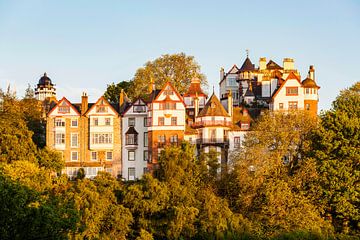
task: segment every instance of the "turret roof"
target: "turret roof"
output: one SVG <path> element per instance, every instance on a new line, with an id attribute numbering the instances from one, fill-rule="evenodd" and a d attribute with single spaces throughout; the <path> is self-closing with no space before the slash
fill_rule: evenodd
<path id="1" fill-rule="evenodd" d="M 218 116 L 229 117 L 229 115 L 220 102 L 216 95 L 215 96 L 214 92 L 208 101 L 205 106 L 201 111 L 198 116 L 198 117 L 211 116 Z"/>
<path id="2" fill-rule="evenodd" d="M 250 57 L 247 57 L 240 69 L 239 72 L 248 71 L 254 71 L 255 69 L 254 65 L 249 58 Z"/>

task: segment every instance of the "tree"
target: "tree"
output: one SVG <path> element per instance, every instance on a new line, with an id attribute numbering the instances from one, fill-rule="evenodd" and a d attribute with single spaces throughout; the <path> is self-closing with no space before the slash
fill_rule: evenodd
<path id="1" fill-rule="evenodd" d="M 24 99 L 33 99 L 35 96 L 35 92 L 33 88 L 32 88 L 30 84 L 28 84 L 28 86 L 26 90 L 25 89 L 25 94 Z"/>
<path id="2" fill-rule="evenodd" d="M 148 88 L 151 81 L 153 80 L 155 84 L 157 89 L 161 89 L 166 82 L 170 81 L 173 85 L 181 94 L 185 93 L 188 89 L 192 78 L 196 77 L 200 79 L 203 87 L 207 87 L 207 81 L 205 76 L 200 71 L 200 67 L 195 60 L 193 56 L 188 56 L 183 53 L 177 54 L 166 54 L 152 61 L 147 62 L 143 67 L 137 70 L 133 79 L 133 83 L 132 87 L 129 92 L 129 97 L 134 98 L 138 97 L 148 92 Z"/>
<path id="3" fill-rule="evenodd" d="M 349 233 L 359 233 L 360 225 L 360 186 L 359 184 L 360 174 L 360 83 L 359 81 L 350 88 L 342 91 L 333 103 L 332 109 L 321 114 L 321 126 L 314 133 L 312 150 L 309 155 L 317 160 L 319 176 L 319 180 L 316 184 L 321 194 L 318 199 L 325 207 L 326 214 L 332 221 L 338 232 Z"/>
<path id="4" fill-rule="evenodd" d="M 107 88 L 104 94 L 105 99 L 111 103 L 112 104 L 118 104 L 119 102 L 119 98 L 121 90 L 124 90 L 125 93 L 129 93 L 133 85 L 133 81 L 124 81 L 117 83 L 118 84 L 112 83 L 107 85 Z"/>
<path id="5" fill-rule="evenodd" d="M 309 149 L 311 141 L 310 133 L 318 126 L 316 119 L 301 111 L 284 113 L 280 112 L 269 112 L 264 114 L 245 138 L 244 147 L 241 151 L 235 165 L 235 172 L 239 187 L 237 203 L 235 210 L 241 213 L 255 223 L 259 223 L 264 235 L 272 235 L 297 229 L 320 232 L 326 235 L 332 229 L 321 216 L 318 208 L 307 195 L 307 185 L 311 183 L 316 176 L 315 164 L 311 164 L 311 159 L 306 159 L 305 154 Z M 233 193 L 229 196 L 233 199 Z"/>

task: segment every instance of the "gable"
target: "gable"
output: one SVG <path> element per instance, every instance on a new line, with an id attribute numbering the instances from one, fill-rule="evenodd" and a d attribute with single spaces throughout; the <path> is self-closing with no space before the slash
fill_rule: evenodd
<path id="1" fill-rule="evenodd" d="M 80 116 L 80 114 L 74 106 L 64 97 L 63 97 L 48 114 L 49 117 L 62 116 Z"/>
<path id="2" fill-rule="evenodd" d="M 274 99 L 280 92 L 285 91 L 286 91 L 286 87 L 302 87 L 301 83 L 297 77 L 296 76 L 296 75 L 291 72 L 286 80 L 284 80 L 280 87 L 275 91 L 272 97 Z"/>
<path id="3" fill-rule="evenodd" d="M 237 66 L 236 65 L 232 65 L 234 66 L 228 71 L 228 74 L 234 74 L 238 72 L 239 70 Z"/>
<path id="4" fill-rule="evenodd" d="M 147 105 L 143 100 L 139 98 L 132 103 L 131 104 L 123 114 L 124 116 L 128 114 L 147 114 Z"/>
<path id="5" fill-rule="evenodd" d="M 180 95 L 172 85 L 168 82 L 163 88 L 157 96 L 154 101 L 168 101 L 181 102 L 185 105 L 181 96 Z"/>
<path id="6" fill-rule="evenodd" d="M 103 96 L 99 98 L 96 103 L 92 105 L 90 109 L 86 112 L 86 116 L 93 115 L 118 115 L 117 111 L 112 107 L 106 99 Z"/>

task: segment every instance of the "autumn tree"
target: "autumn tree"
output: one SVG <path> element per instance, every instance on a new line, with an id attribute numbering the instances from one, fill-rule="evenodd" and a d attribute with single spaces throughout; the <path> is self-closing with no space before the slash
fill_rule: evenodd
<path id="1" fill-rule="evenodd" d="M 253 129 L 247 135 L 244 143 L 245 147 L 239 154 L 235 167 L 236 178 L 239 183 L 237 205 L 236 210 L 243 214 L 255 223 L 260 223 L 263 234 L 269 235 L 296 230 L 313 231 L 326 234 L 332 229 L 321 216 L 319 210 L 307 196 L 306 191 L 307 184 L 316 178 L 316 168 L 311 159 L 305 158 L 304 153 L 308 151 L 311 142 L 310 133 L 317 125 L 316 119 L 301 111 L 284 113 L 280 112 L 269 112 L 260 117 Z"/>
<path id="2" fill-rule="evenodd" d="M 358 82 L 348 89 L 343 90 L 333 103 L 331 110 L 321 113 L 321 125 L 314 134 L 313 139 L 313 150 L 309 155 L 317 160 L 318 171 L 320 176 L 319 181 L 317 184 L 320 195 L 318 199 L 321 204 L 325 206 L 326 216 L 332 219 L 333 224 L 339 232 L 348 233 L 355 233 L 359 234 L 360 224 L 360 185 L 359 181 L 360 177 L 360 82 Z"/>
<path id="3" fill-rule="evenodd" d="M 192 77 L 198 77 L 201 81 L 202 86 L 206 88 L 207 86 L 207 81 L 205 75 L 201 73 L 200 69 L 200 65 L 196 62 L 193 56 L 188 56 L 183 53 L 177 54 L 166 54 L 152 61 L 148 61 L 145 65 L 137 70 L 133 79 L 132 80 L 132 86 L 129 92 L 129 97 L 134 98 L 142 95 L 148 92 L 148 88 L 151 81 L 153 80 L 155 84 L 157 89 L 161 89 L 166 82 L 170 81 L 178 91 L 182 94 L 187 91 L 191 81 Z"/>

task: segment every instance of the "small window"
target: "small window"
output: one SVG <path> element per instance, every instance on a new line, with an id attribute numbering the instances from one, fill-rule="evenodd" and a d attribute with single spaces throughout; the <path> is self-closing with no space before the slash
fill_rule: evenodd
<path id="1" fill-rule="evenodd" d="M 159 135 L 158 138 L 158 142 L 163 143 L 166 141 L 165 135 Z"/>
<path id="2" fill-rule="evenodd" d="M 128 169 L 128 180 L 135 180 L 135 168 L 133 167 L 129 168 Z"/>
<path id="3" fill-rule="evenodd" d="M 135 151 L 128 151 L 128 161 L 135 161 Z"/>
<path id="4" fill-rule="evenodd" d="M 93 124 L 94 126 L 98 126 L 99 124 L 98 118 L 93 118 Z"/>
<path id="5" fill-rule="evenodd" d="M 135 126 L 135 118 L 129 118 L 128 121 L 129 128 L 131 126 Z"/>
<path id="6" fill-rule="evenodd" d="M 76 119 L 72 119 L 71 122 L 71 127 L 78 127 L 78 120 Z"/>
<path id="7" fill-rule="evenodd" d="M 234 148 L 240 148 L 240 137 L 234 137 Z"/>
<path id="8" fill-rule="evenodd" d="M 110 126 L 111 124 L 111 118 L 105 118 L 105 124 L 106 126 Z"/>
<path id="9" fill-rule="evenodd" d="M 158 120 L 158 124 L 159 126 L 163 126 L 164 124 L 164 117 L 159 117 Z"/>
<path id="10" fill-rule="evenodd" d="M 310 89 L 308 88 L 305 89 L 306 93 L 306 94 L 310 94 Z"/>
<path id="11" fill-rule="evenodd" d="M 178 135 L 172 135 L 170 138 L 170 142 L 173 143 L 177 143 L 178 141 Z"/>
<path id="12" fill-rule="evenodd" d="M 63 133 L 56 133 L 55 138 L 55 143 L 56 145 L 60 145 L 65 144 L 65 134 Z"/>
<path id="13" fill-rule="evenodd" d="M 144 174 L 148 173 L 148 169 L 149 168 L 145 167 L 143 169 L 143 174 Z"/>
<path id="14" fill-rule="evenodd" d="M 176 126 L 177 124 L 177 117 L 171 117 L 171 124 L 172 126 Z"/>
<path id="15" fill-rule="evenodd" d="M 297 96 L 298 94 L 298 87 L 286 87 L 286 95 L 289 96 Z"/>
<path id="16" fill-rule="evenodd" d="M 279 109 L 283 109 L 284 107 L 283 103 L 279 103 Z"/>
<path id="17" fill-rule="evenodd" d="M 78 147 L 78 133 L 71 133 L 71 147 Z"/>
<path id="18" fill-rule="evenodd" d="M 78 161 L 78 152 L 76 151 L 72 151 L 71 154 L 71 161 Z"/>
<path id="19" fill-rule="evenodd" d="M 306 110 L 310 110 L 310 104 L 308 103 L 306 103 L 305 108 Z"/>
<path id="20" fill-rule="evenodd" d="M 93 161 L 97 161 L 98 159 L 98 153 L 96 151 L 92 151 L 94 152 L 91 152 L 91 160 Z"/>
<path id="21" fill-rule="evenodd" d="M 106 160 L 111 161 L 113 158 L 113 152 L 112 151 L 108 151 L 107 153 L 106 151 Z"/>
<path id="22" fill-rule="evenodd" d="M 105 106 L 96 106 L 96 112 L 99 113 L 104 113 L 108 111 L 107 107 Z"/>
<path id="23" fill-rule="evenodd" d="M 149 118 L 148 117 L 144 117 L 144 127 L 148 127 L 149 125 Z"/>
<path id="24" fill-rule="evenodd" d="M 148 132 L 144 132 L 144 147 L 148 147 Z"/>
<path id="25" fill-rule="evenodd" d="M 70 113 L 70 107 L 68 106 L 59 106 L 58 111 L 60 113 Z"/>
<path id="26" fill-rule="evenodd" d="M 61 119 L 55 119 L 55 126 L 58 127 L 65 127 L 65 120 Z"/>
<path id="27" fill-rule="evenodd" d="M 289 108 L 290 110 L 294 110 L 298 109 L 298 102 L 292 101 L 290 102 L 289 103 Z"/>
<path id="28" fill-rule="evenodd" d="M 144 161 L 148 161 L 149 159 L 149 155 L 147 150 L 144 150 Z"/>

